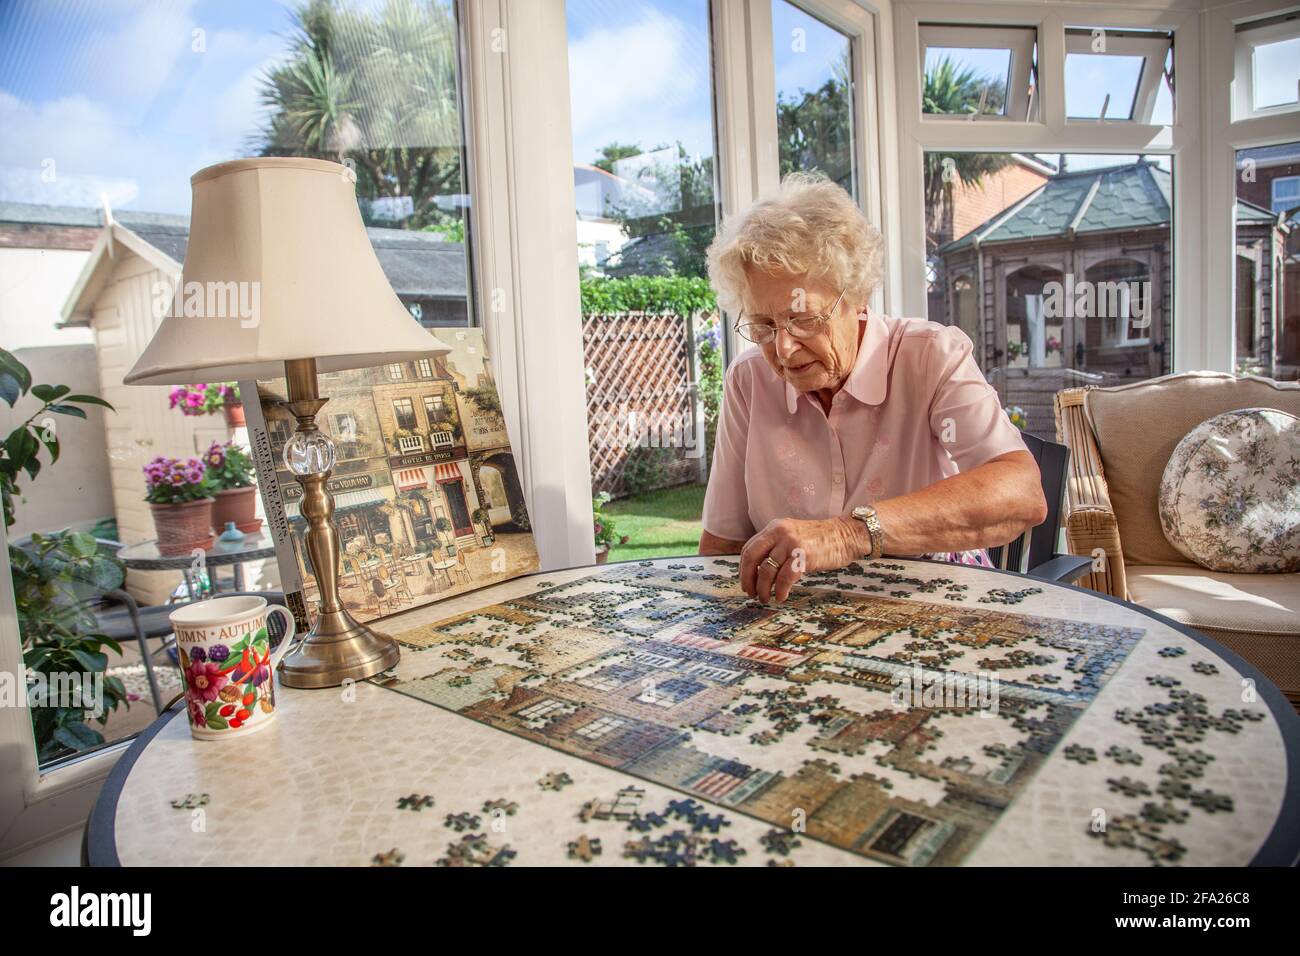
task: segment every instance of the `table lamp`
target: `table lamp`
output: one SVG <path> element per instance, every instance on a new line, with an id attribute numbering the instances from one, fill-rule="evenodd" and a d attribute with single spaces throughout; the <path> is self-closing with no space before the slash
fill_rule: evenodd
<path id="1" fill-rule="evenodd" d="M 366 234 L 355 196 L 355 175 L 347 166 L 307 158 L 261 158 L 220 163 L 193 174 L 190 234 L 181 279 L 171 310 L 124 381 L 129 385 L 187 384 L 199 381 L 287 378 L 288 401 L 282 403 L 297 420 L 296 430 L 283 449 L 284 462 L 303 488 L 300 510 L 309 523 L 305 543 L 319 589 L 319 616 L 303 643 L 281 662 L 281 679 L 288 687 L 317 688 L 368 678 L 398 663 L 398 644 L 355 620 L 341 603 L 338 587 L 340 552 L 332 495 L 326 485 L 335 464 L 334 444 L 316 425 L 315 416 L 327 400 L 319 396 L 317 373 L 411 361 L 451 351 L 419 326 L 391 289 Z"/>

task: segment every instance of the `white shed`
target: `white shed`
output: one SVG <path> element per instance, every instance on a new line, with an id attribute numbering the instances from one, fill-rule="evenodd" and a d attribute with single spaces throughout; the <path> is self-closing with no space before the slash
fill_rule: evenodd
<path id="1" fill-rule="evenodd" d="M 155 456 L 188 457 L 200 454 L 214 441 L 225 441 L 235 436 L 221 415 L 189 417 L 169 407 L 170 387 L 127 387 L 122 382 L 163 320 L 155 315 L 154 298 L 162 282 L 169 290 L 180 277 L 181 264 L 163 251 L 175 237 L 183 250 L 185 226 L 168 223 L 160 216 L 158 225 L 128 228 L 114 221 L 104 226 L 63 308 L 64 326 L 86 326 L 93 332 L 101 394 L 117 411 L 105 416 L 105 432 L 113 500 L 120 538 L 126 545 L 156 538 L 151 511 L 145 500 L 144 465 Z M 141 602 L 162 603 L 180 579 L 180 573 L 132 571 L 128 576 L 128 590 Z"/>

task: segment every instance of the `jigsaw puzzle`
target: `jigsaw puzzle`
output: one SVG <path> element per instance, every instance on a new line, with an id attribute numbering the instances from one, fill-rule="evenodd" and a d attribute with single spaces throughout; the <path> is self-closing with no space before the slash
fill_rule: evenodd
<path id="1" fill-rule="evenodd" d="M 989 604 L 1019 605 L 1036 591 L 994 589 L 973 602 L 949 580 L 907 577 L 883 565 L 857 569 L 876 583 L 845 588 L 835 575 L 825 575 L 780 606 L 762 606 L 744 597 L 731 575 L 687 573 L 687 567 L 648 563 L 620 566 L 396 635 L 407 650 L 389 687 L 490 726 L 766 821 L 782 834 L 792 831 L 885 862 L 909 866 L 960 863 L 1020 793 L 1139 640 L 1143 630 L 1005 612 Z M 633 786 L 610 801 L 591 800 L 579 811 L 580 820 L 627 819 L 631 831 L 621 855 L 673 865 L 733 862 L 744 850 L 718 832 L 727 822 L 687 797 L 648 813 Z M 1168 860 L 1178 853 L 1136 815 L 1113 839 Z M 1181 796 L 1211 810 L 1230 809 L 1217 794 Z M 1098 750 L 1075 746 L 1067 756 L 1082 764 L 1100 764 Z M 1113 784 L 1123 792 L 1150 797 L 1150 789 L 1121 776 Z M 798 840 L 772 836 L 767 851 L 780 855 Z M 564 779 L 550 774 L 538 781 L 539 792 L 560 788 Z M 595 853 L 578 839 L 570 849 L 580 861 Z M 1106 762 L 1123 763 L 1130 755 L 1115 752 Z M 889 586 L 908 598 L 876 594 Z M 984 746 L 962 746 L 968 734 Z M 504 807 L 484 803 L 485 815 Z M 993 708 L 983 695 L 994 686 Z"/>

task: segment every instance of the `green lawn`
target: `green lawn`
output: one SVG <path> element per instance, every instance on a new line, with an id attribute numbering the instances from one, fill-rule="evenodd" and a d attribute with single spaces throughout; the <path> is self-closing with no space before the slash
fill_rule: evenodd
<path id="1" fill-rule="evenodd" d="M 613 546 L 610 555 L 610 561 L 637 560 L 652 558 L 697 555 L 701 529 L 701 515 L 705 489 L 702 483 L 657 490 L 638 496 L 621 499 L 610 503 L 605 510 L 614 520 L 617 534 L 630 536 L 627 544 Z"/>

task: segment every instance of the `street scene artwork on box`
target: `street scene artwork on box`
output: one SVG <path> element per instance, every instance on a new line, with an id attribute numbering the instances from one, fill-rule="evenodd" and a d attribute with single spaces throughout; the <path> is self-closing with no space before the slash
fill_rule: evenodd
<path id="1" fill-rule="evenodd" d="M 337 464 L 327 484 L 335 503 L 334 521 L 340 538 L 340 586 L 343 603 L 358 620 L 371 620 L 536 570 L 538 559 L 525 502 L 480 329 L 448 328 L 431 332 L 452 351 L 420 360 L 320 375 L 320 392 L 328 401 L 317 415 L 318 426 L 335 442 Z M 269 526 L 275 538 L 282 586 L 300 624 L 314 617 L 318 594 L 305 549 L 306 520 L 298 512 L 302 490 L 280 456 L 297 423 L 279 403 L 286 398 L 284 379 L 256 382 L 259 403 L 249 403 L 249 431 Z"/>
<path id="2" fill-rule="evenodd" d="M 961 863 L 1021 793 L 1142 637 L 1140 629 L 1049 618 L 1011 610 L 1041 589 L 995 590 L 974 602 L 952 578 L 910 578 L 889 564 L 852 565 L 841 575 L 811 575 L 784 605 L 759 605 L 738 590 L 735 561 L 627 564 L 456 616 L 395 635 L 405 650 L 389 687 L 510 733 L 671 788 L 878 861 L 908 866 Z M 1179 843 L 1162 833 L 1142 835 L 1153 861 L 1178 859 Z M 996 675 L 995 707 L 982 699 L 988 679 Z M 914 674 L 913 699 L 892 699 Z M 923 672 L 939 679 L 924 687 Z"/>

